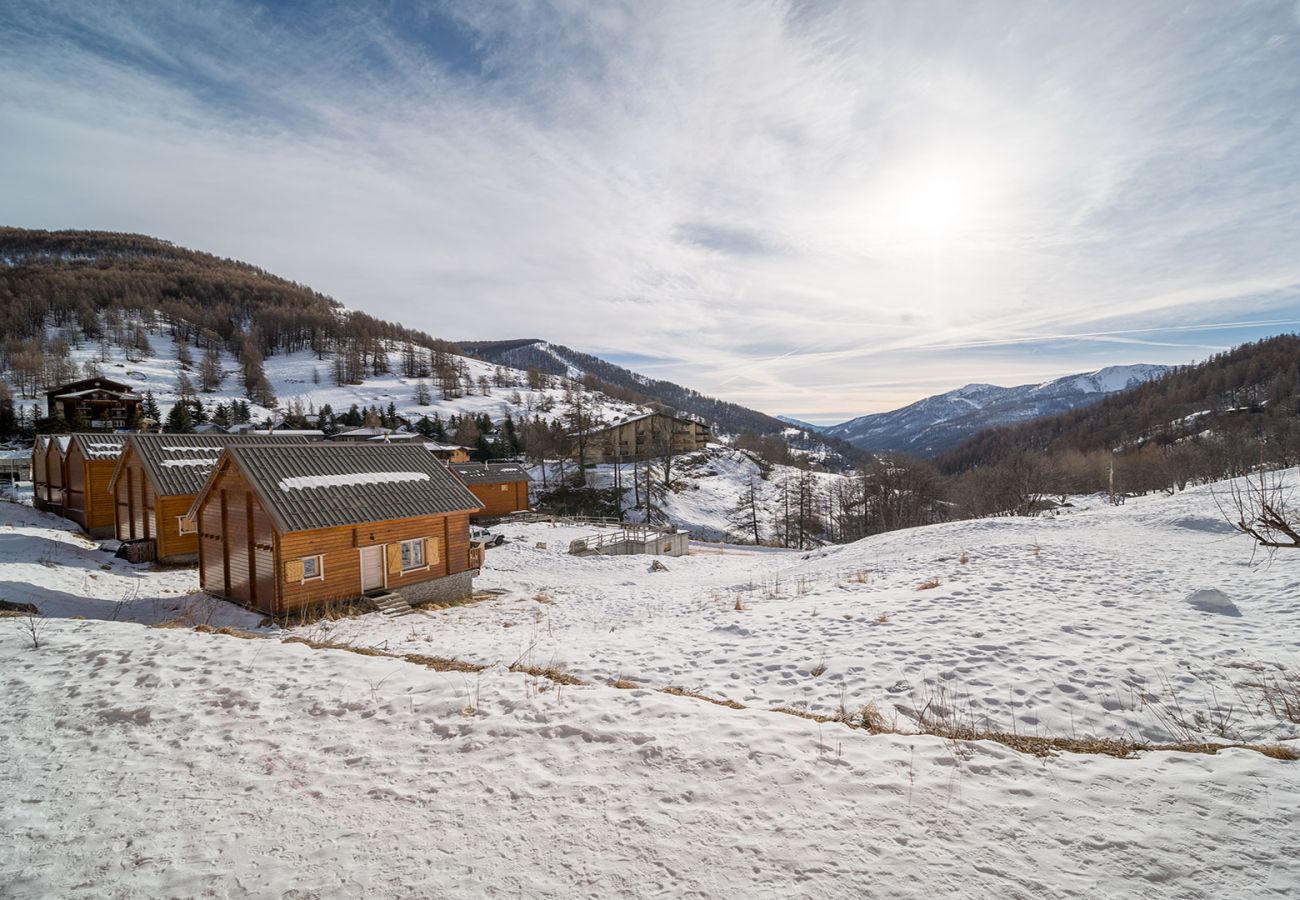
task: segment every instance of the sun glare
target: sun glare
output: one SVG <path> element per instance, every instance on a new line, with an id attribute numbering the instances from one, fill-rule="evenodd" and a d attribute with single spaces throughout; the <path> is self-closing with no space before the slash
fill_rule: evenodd
<path id="1" fill-rule="evenodd" d="M 893 181 L 889 196 L 892 218 L 898 230 L 898 236 L 906 241 L 934 245 L 945 244 L 969 235 L 974 229 L 986 203 L 989 177 L 969 161 L 929 159 L 904 168 Z"/>

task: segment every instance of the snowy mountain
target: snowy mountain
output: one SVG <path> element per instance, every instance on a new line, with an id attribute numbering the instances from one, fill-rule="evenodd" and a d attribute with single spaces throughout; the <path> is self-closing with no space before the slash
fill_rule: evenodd
<path id="1" fill-rule="evenodd" d="M 858 448 L 871 451 L 899 451 L 925 457 L 932 457 L 956 446 L 969 437 L 990 428 L 1023 422 L 1091 405 L 1109 394 L 1127 389 L 1167 373 L 1169 366 L 1139 364 L 1107 367 L 1094 372 L 1071 375 L 1041 383 L 1007 387 L 976 383 L 924 399 L 898 410 L 863 416 L 823 430 L 825 434 L 843 439 Z"/>
<path id="2" fill-rule="evenodd" d="M 650 378 L 590 354 L 539 339 L 523 339 L 509 341 L 457 342 L 466 352 L 490 362 L 520 369 L 534 368 L 542 372 L 578 380 L 594 378 L 609 388 L 629 392 L 662 404 L 682 413 L 697 416 L 713 424 L 717 432 L 735 435 L 749 430 L 757 434 L 781 434 L 787 425 L 784 420 L 740 405 L 716 399 L 672 382 Z"/>

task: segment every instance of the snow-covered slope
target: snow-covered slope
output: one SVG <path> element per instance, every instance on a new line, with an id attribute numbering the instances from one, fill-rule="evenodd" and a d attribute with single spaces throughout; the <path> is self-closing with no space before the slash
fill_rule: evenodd
<path id="1" fill-rule="evenodd" d="M 900 451 L 921 456 L 934 456 L 955 446 L 967 438 L 988 428 L 1016 423 L 1063 412 L 1097 402 L 1108 394 L 1124 390 L 1168 372 L 1168 367 L 1144 364 L 1106 367 L 1095 372 L 1067 376 L 1042 383 L 1007 387 L 985 384 L 970 384 L 949 392 L 929 397 L 897 410 L 864 416 L 822 430 L 827 434 L 841 438 L 862 449 L 876 451 Z"/>
<path id="2" fill-rule="evenodd" d="M 570 558 L 563 549 L 578 529 L 541 525 L 508 528 L 510 544 L 491 550 L 479 586 L 497 591 L 476 603 L 392 619 L 375 615 L 306 627 L 296 633 L 382 654 L 366 655 L 282 642 L 284 630 L 260 627 L 252 640 L 102 620 L 153 619 L 186 595 L 183 573 L 116 563 L 70 536 L 60 521 L 23 507 L 0 506 L 5 599 L 33 602 L 62 618 L 49 621 L 33 649 L 22 619 L 0 619 L 0 754 L 5 833 L 0 860 L 5 896 L 671 896 L 1280 898 L 1294 895 L 1300 871 L 1291 836 L 1300 805 L 1296 765 L 1248 750 L 1033 757 L 997 743 L 867 732 L 772 711 L 775 706 L 830 713 L 871 703 L 904 732 L 922 711 L 1035 735 L 1300 743 L 1300 724 L 1276 716 L 1257 688 L 1300 673 L 1300 553 L 1252 566 L 1250 543 L 1227 532 L 1209 487 L 1110 507 L 1086 501 L 1060 518 L 988 520 L 915 529 L 809 554 L 702 546 L 651 574 L 644 557 Z M 385 654 L 422 654 L 488 666 L 481 672 L 440 671 Z M 1186 602 L 1200 588 L 1224 590 L 1240 616 Z M 507 668 L 514 663 L 572 673 L 588 683 L 565 685 Z M 735 702 L 735 709 L 655 690 L 671 685 Z"/>
<path id="3" fill-rule="evenodd" d="M 353 403 L 363 410 L 373 405 L 382 411 L 392 402 L 399 414 L 411 420 L 437 413 L 442 416 L 485 413 L 498 422 L 508 409 L 515 418 L 539 414 L 548 419 L 558 415 L 567 387 L 554 378 L 550 387 L 529 390 L 526 372 L 467 357 L 453 357 L 466 370 L 473 385 L 460 397 L 444 399 L 434 386 L 430 405 L 416 403 L 416 379 L 401 376 L 401 348 L 395 347 L 388 352 L 390 374 L 366 377 L 361 384 L 339 386 L 332 382 L 333 353 L 326 353 L 322 359 L 310 350 L 266 357 L 264 367 L 281 411 L 296 403 L 315 411 L 328 403 L 336 414 L 345 413 Z M 179 377 L 184 370 L 178 360 L 178 347 L 161 329 L 148 334 L 150 349 L 128 357 L 123 348 L 85 344 L 71 351 L 72 360 L 80 367 L 93 360 L 105 376 L 128 384 L 141 393 L 151 391 L 164 417 L 178 398 Z M 245 397 L 239 381 L 240 362 L 227 352 L 221 354 L 226 380 L 216 392 L 197 394 L 207 407 Z M 573 388 L 587 393 L 593 412 L 612 421 L 642 412 L 643 408 L 573 384 Z M 38 415 L 44 416 L 44 398 L 20 398 L 15 390 L 16 405 L 36 409 Z M 276 415 L 276 411 L 250 403 L 255 423 Z M 490 392 L 483 394 L 477 385 L 480 376 L 488 379 Z M 492 386 L 500 369 L 505 374 L 506 386 Z M 197 383 L 197 373 L 192 369 L 186 373 L 191 382 Z M 190 346 L 190 354 L 197 359 L 201 352 Z"/>
<path id="4" fill-rule="evenodd" d="M 674 461 L 672 490 L 656 492 L 653 502 L 655 519 L 689 530 L 695 538 L 708 541 L 737 540 L 752 542 L 752 534 L 748 532 L 738 511 L 741 499 L 753 484 L 762 540 L 769 541 L 774 533 L 774 521 L 781 513 L 781 505 L 787 485 L 793 486 L 804 473 L 793 466 L 761 464 L 751 453 L 715 444 L 702 451 L 684 455 Z M 625 465 L 621 472 L 626 521 L 643 521 L 644 512 L 632 508 L 639 495 L 631 482 L 631 466 Z M 613 465 L 598 465 L 587 472 L 589 486 L 605 489 L 615 486 L 615 474 Z M 847 476 L 836 473 L 816 471 L 807 474 L 814 481 L 820 496 L 825 496 L 831 486 Z M 533 467 L 534 494 L 544 490 L 542 467 Z M 554 481 L 555 465 L 547 466 L 546 481 Z"/>

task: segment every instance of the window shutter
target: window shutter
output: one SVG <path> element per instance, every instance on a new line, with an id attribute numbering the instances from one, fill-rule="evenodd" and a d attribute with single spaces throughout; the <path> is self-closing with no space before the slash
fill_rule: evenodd
<path id="1" fill-rule="evenodd" d="M 303 581 L 304 575 L 304 569 L 302 559 L 295 559 L 284 562 L 284 579 L 286 583 L 299 583 Z"/>
<path id="2" fill-rule="evenodd" d="M 441 539 L 437 537 L 430 537 L 425 539 L 425 564 L 431 566 L 441 565 Z"/>
<path id="3" fill-rule="evenodd" d="M 401 547 L 400 543 L 393 543 L 388 545 L 386 550 L 388 569 L 389 574 L 398 574 L 402 571 L 401 560 Z"/>

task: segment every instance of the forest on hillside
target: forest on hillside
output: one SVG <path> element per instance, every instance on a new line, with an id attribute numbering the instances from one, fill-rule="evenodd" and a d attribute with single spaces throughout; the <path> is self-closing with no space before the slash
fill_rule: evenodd
<path id="1" fill-rule="evenodd" d="M 332 353 L 338 383 L 357 383 L 369 372 L 387 371 L 387 347 L 398 341 L 418 349 L 433 369 L 433 354 L 455 353 L 454 345 L 421 332 L 355 311 L 346 311 L 332 298 L 247 264 L 186 249 L 142 235 L 80 231 L 49 232 L 0 227 L 0 370 L 7 371 L 24 396 L 81 374 L 68 371 L 68 350 L 90 342 L 147 349 L 147 323 L 162 322 L 177 341 L 198 350 L 224 349 L 240 359 L 252 398 L 267 406 L 275 401 L 268 384 L 258 374 L 265 356 L 309 349 L 323 358 Z"/>
<path id="2" fill-rule="evenodd" d="M 465 351 L 482 359 L 526 369 L 533 368 L 548 374 L 565 375 L 571 367 L 582 371 L 589 383 L 608 394 L 640 403 L 656 402 L 679 413 L 697 417 L 714 425 L 717 431 L 733 434 L 748 432 L 763 435 L 780 434 L 791 426 L 774 417 L 732 402 L 721 400 L 669 381 L 649 378 L 595 356 L 560 345 L 547 344 L 535 339 L 506 341 L 460 342 Z M 848 445 L 833 441 L 839 450 L 850 452 Z"/>

